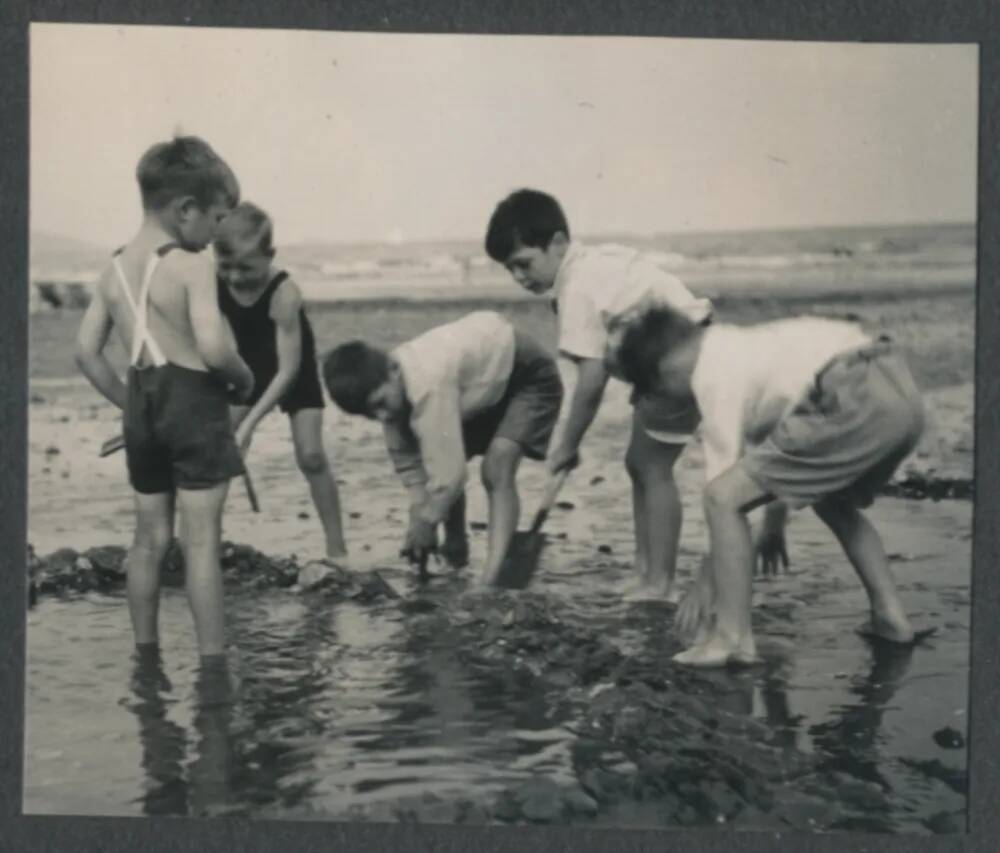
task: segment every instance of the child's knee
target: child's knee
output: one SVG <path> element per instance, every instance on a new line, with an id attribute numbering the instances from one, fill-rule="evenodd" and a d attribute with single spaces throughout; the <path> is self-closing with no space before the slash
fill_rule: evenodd
<path id="1" fill-rule="evenodd" d="M 147 552 L 152 556 L 159 559 L 166 555 L 172 541 L 172 533 L 168 525 L 150 524 L 148 525 L 139 525 L 136 530 L 134 541 L 134 546 Z"/>
<path id="2" fill-rule="evenodd" d="M 673 467 L 679 451 L 674 451 L 672 445 L 664 445 L 654 450 L 648 445 L 640 441 L 632 441 L 626 453 L 625 462 L 626 471 L 634 483 L 667 482 L 674 483 L 674 476 Z"/>
<path id="3" fill-rule="evenodd" d="M 297 464 L 301 472 L 307 476 L 322 474 L 328 470 L 328 461 L 324 450 L 304 450 L 296 452 L 296 458 Z"/>
<path id="4" fill-rule="evenodd" d="M 501 445 L 491 445 L 484 458 L 481 468 L 481 477 L 484 487 L 489 491 L 512 486 L 515 480 L 517 467 L 521 457 L 520 447 L 512 443 L 505 443 Z"/>
<path id="5" fill-rule="evenodd" d="M 718 478 L 708 483 L 703 492 L 703 504 L 706 514 L 731 513 L 739 511 L 741 506 L 739 497 L 725 478 Z"/>

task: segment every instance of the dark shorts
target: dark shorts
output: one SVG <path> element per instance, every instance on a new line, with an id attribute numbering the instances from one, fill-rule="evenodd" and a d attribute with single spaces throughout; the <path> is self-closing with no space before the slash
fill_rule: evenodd
<path id="1" fill-rule="evenodd" d="M 279 409 L 290 416 L 303 409 L 322 409 L 325 405 L 317 362 L 314 356 L 304 355 L 301 366 L 291 387 L 279 401 Z M 254 391 L 244 406 L 253 406 L 261 397 L 273 379 L 276 372 L 266 371 L 267 372 L 254 371 Z"/>
<path id="2" fill-rule="evenodd" d="M 833 358 L 818 374 L 804 397 L 781 419 L 763 444 L 749 449 L 742 461 L 745 471 L 765 490 L 795 507 L 814 504 L 827 499 L 843 500 L 859 507 L 869 506 L 902 461 L 914 450 L 924 427 L 923 402 L 906 364 L 886 337 L 872 343 Z"/>
<path id="3" fill-rule="evenodd" d="M 686 444 L 692 437 L 700 422 L 700 414 L 696 402 L 690 398 L 685 400 L 650 394 L 640 394 L 633 389 L 630 400 L 634 408 L 634 418 L 649 437 L 659 442 L 669 444 Z"/>
<path id="4" fill-rule="evenodd" d="M 463 423 L 463 439 L 467 458 L 484 454 L 494 438 L 502 437 L 518 443 L 527 457 L 536 460 L 543 460 L 546 456 L 554 427 L 558 419 L 563 393 L 562 382 L 554 358 L 532 337 L 515 330 L 515 351 L 513 367 L 505 394 L 498 403 Z"/>
<path id="5" fill-rule="evenodd" d="M 212 374 L 168 364 L 162 367 L 129 368 L 127 379 L 127 396 L 124 414 L 124 437 L 129 480 L 135 491 L 145 494 L 171 492 L 178 488 L 192 490 L 211 488 L 242 473 L 245 469 L 232 432 L 226 390 L 221 381 Z"/>

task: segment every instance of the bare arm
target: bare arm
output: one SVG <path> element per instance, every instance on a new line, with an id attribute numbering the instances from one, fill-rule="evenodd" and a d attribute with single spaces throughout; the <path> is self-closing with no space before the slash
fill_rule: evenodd
<path id="1" fill-rule="evenodd" d="M 584 435 L 592 422 L 600 406 L 609 375 L 602 360 L 591 358 L 576 359 L 578 374 L 576 385 L 558 447 L 549 455 L 549 468 L 554 473 L 567 467 L 573 463 Z"/>
<path id="2" fill-rule="evenodd" d="M 112 319 L 108 311 L 99 287 L 95 287 L 91 301 L 85 313 L 78 333 L 75 360 L 78 367 L 95 388 L 112 403 L 120 409 L 124 408 L 126 397 L 125 386 L 108 361 L 103 352 L 108 340 L 112 326 Z"/>
<path id="3" fill-rule="evenodd" d="M 240 431 L 248 436 L 264 416 L 275 407 L 294 382 L 301 366 L 302 336 L 300 317 L 302 302 L 298 288 L 292 281 L 287 280 L 279 286 L 272 299 L 271 316 L 275 323 L 276 344 L 278 364 L 277 372 L 257 403 L 250 409 L 240 426 Z"/>
<path id="4" fill-rule="evenodd" d="M 208 259 L 198 255 L 175 253 L 178 272 L 186 288 L 189 318 L 198 352 L 207 367 L 221 374 L 225 381 L 236 388 L 237 392 L 244 398 L 252 391 L 253 377 L 248 367 L 239 356 L 234 339 L 219 308 L 214 268 Z"/>

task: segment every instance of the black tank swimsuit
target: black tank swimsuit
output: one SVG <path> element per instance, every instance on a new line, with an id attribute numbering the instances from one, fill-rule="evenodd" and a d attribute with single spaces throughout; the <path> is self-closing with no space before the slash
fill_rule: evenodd
<path id="1" fill-rule="evenodd" d="M 255 405 L 278 372 L 275 323 L 270 314 L 270 304 L 275 291 L 289 275 L 283 270 L 273 277 L 259 298 L 249 306 L 242 305 L 234 299 L 227 286 L 221 279 L 217 280 L 219 304 L 222 312 L 229 321 L 234 333 L 240 355 L 250 368 L 255 380 L 253 394 L 246 405 Z M 292 385 L 279 402 L 280 409 L 290 415 L 305 408 L 323 408 L 324 402 L 317 365 L 314 334 L 303 308 L 300 312 L 301 340 L 301 357 L 300 368 Z"/>

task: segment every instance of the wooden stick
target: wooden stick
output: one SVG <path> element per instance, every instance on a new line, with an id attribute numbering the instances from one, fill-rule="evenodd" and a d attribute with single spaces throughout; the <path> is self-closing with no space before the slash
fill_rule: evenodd
<path id="1" fill-rule="evenodd" d="M 244 471 L 242 477 L 252 511 L 256 513 L 260 513 L 260 507 L 256 492 L 248 470 L 244 463 Z M 124 448 L 124 436 L 120 434 L 109 439 L 102 444 L 99 454 L 101 458 L 106 457 Z"/>

